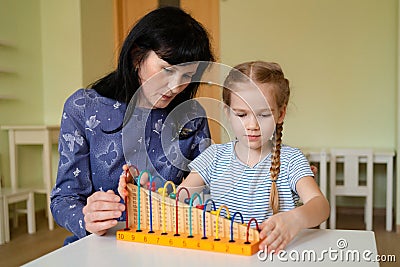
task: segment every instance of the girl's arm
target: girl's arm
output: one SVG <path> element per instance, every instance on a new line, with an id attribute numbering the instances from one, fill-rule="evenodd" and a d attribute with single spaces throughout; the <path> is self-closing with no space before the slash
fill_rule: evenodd
<path id="1" fill-rule="evenodd" d="M 317 226 L 323 222 L 329 217 L 330 209 L 328 201 L 322 193 L 319 188 L 313 177 L 304 177 L 297 182 L 296 188 L 298 193 L 304 204 L 296 209 L 292 210 L 295 216 L 299 218 L 298 222 L 302 229 L 309 228 Z"/>
<path id="2" fill-rule="evenodd" d="M 205 184 L 203 180 L 196 170 L 189 173 L 189 174 L 178 187 L 177 190 L 178 191 L 180 187 L 186 187 L 189 191 L 191 195 L 195 192 L 200 193 L 203 189 Z M 134 169 L 125 164 L 123 167 L 123 173 L 120 177 L 118 188 L 118 191 L 121 197 L 125 197 L 128 196 L 127 183 L 133 182 L 132 176 L 136 177 L 138 174 L 137 172 L 136 174 Z M 142 186 L 146 186 L 148 180 L 146 172 L 141 178 L 140 182 Z"/>
<path id="3" fill-rule="evenodd" d="M 177 190 L 179 190 L 179 188 L 184 187 L 188 189 L 191 195 L 196 192 L 198 193 L 202 192 L 203 189 L 205 184 L 203 179 L 198 172 L 195 171 L 191 171 L 189 174 L 178 187 Z"/>
<path id="4" fill-rule="evenodd" d="M 277 213 L 262 223 L 261 227 L 260 238 L 263 239 L 259 248 L 271 252 L 274 250 L 277 252 L 285 248 L 298 233 L 299 231 L 303 229 L 317 226 L 328 218 L 329 214 L 329 204 L 327 200 L 321 192 L 313 177 L 307 176 L 309 177 L 304 177 L 297 182 L 296 187 L 298 193 L 304 204 L 301 206 L 289 211 Z"/>

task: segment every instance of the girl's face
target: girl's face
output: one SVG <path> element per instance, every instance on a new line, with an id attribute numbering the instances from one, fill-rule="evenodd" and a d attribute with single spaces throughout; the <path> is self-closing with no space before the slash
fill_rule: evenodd
<path id="1" fill-rule="evenodd" d="M 249 82 L 244 83 L 237 83 L 231 92 L 231 98 L 230 107 L 227 111 L 227 115 L 234 133 L 238 141 L 238 145 L 242 148 L 261 151 L 262 148 L 267 148 L 270 139 L 275 129 L 276 122 L 282 123 L 284 118 L 286 107 L 280 109 L 279 111 L 272 93 L 273 87 L 269 84 L 253 84 Z"/>
<path id="2" fill-rule="evenodd" d="M 172 66 L 160 58 L 158 56 L 154 51 L 151 50 L 139 67 L 139 78 L 142 85 L 141 87 L 140 96 L 138 104 L 141 106 L 155 109 L 156 108 L 166 108 L 172 100 L 180 93 L 184 90 L 191 81 L 192 76 L 194 75 L 199 65 L 194 63 L 183 65 Z"/>

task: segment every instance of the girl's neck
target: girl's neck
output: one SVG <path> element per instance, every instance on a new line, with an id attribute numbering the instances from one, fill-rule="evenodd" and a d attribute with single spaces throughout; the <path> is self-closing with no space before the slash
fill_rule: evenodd
<path id="1" fill-rule="evenodd" d="M 257 149 L 252 149 L 245 145 L 243 145 L 238 142 L 235 143 L 234 147 L 234 151 L 238 159 L 245 164 L 251 167 L 253 167 L 260 162 L 271 152 L 272 148 L 272 144 L 270 141 L 263 146 Z"/>

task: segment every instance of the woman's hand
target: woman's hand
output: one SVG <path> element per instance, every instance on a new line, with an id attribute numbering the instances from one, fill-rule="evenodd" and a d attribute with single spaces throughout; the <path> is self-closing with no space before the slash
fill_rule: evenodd
<path id="1" fill-rule="evenodd" d="M 125 205 L 120 202 L 120 197 L 115 194 L 111 189 L 106 192 L 99 191 L 94 193 L 87 199 L 87 203 L 83 210 L 85 225 L 86 230 L 92 233 L 99 235 L 104 235 L 107 231 L 109 229 L 113 227 L 118 223 L 116 219 L 120 217 L 125 209 Z"/>
<path id="2" fill-rule="evenodd" d="M 260 227 L 261 229 L 260 236 L 261 242 L 259 246 L 259 250 L 264 250 L 265 253 L 271 253 L 274 249 L 275 253 L 276 253 L 285 248 L 290 242 L 298 233 L 302 229 L 297 219 L 293 216 L 292 211 L 288 211 L 275 214 L 268 219 L 263 222 Z"/>

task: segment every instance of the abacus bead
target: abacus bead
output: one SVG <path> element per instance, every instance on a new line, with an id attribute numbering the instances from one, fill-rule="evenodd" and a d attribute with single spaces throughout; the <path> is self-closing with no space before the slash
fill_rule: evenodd
<path id="1" fill-rule="evenodd" d="M 186 204 L 190 204 L 190 198 L 185 198 L 184 203 Z"/>
<path id="2" fill-rule="evenodd" d="M 165 190 L 165 192 L 163 195 L 164 189 L 162 188 L 160 188 L 157 190 L 160 195 L 162 196 L 164 196 L 162 195 L 167 196 L 167 192 Z"/>
<path id="3" fill-rule="evenodd" d="M 174 193 L 170 193 L 169 197 L 172 199 L 175 199 L 176 198 L 176 194 Z"/>

